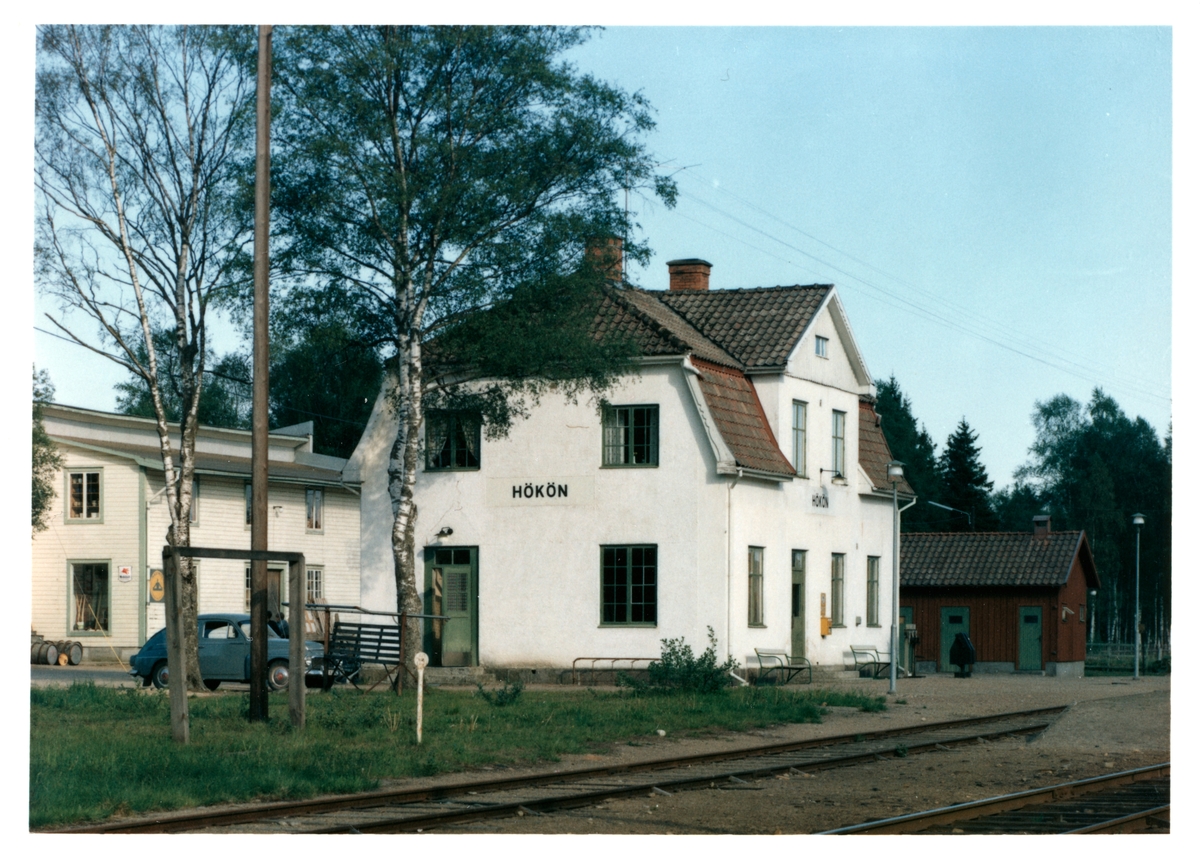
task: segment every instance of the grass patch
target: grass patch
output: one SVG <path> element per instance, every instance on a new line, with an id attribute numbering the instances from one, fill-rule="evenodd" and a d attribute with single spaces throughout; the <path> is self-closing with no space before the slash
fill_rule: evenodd
<path id="1" fill-rule="evenodd" d="M 426 692 L 422 746 L 415 745 L 415 696 L 337 690 L 308 697 L 307 730 L 296 734 L 288 724 L 286 695 L 271 696 L 269 723 L 248 724 L 249 694 L 239 693 L 190 699 L 191 742 L 187 747 L 171 744 L 167 692 L 75 685 L 68 688 L 31 689 L 30 828 L 41 828 L 126 814 L 255 799 L 286 799 L 373 789 L 381 778 L 432 775 L 449 771 L 557 760 L 561 755 L 607 751 L 612 744 L 654 737 L 659 728 L 673 735 L 765 727 L 782 723 L 819 722 L 822 706 L 849 706 L 872 712 L 886 709 L 884 698 L 861 693 L 814 690 L 740 688 L 712 693 L 607 692 L 573 689 L 525 692 L 518 702 L 499 709 L 468 691 L 431 690 Z"/>

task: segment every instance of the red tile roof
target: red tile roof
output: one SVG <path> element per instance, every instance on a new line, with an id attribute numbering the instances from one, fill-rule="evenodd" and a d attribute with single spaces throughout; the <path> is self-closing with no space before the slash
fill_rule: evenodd
<path id="1" fill-rule="evenodd" d="M 800 286 L 742 289 L 656 291 L 647 293 L 674 311 L 745 366 L 747 370 L 785 365 L 793 349 L 831 289 L 831 285 Z"/>
<path id="2" fill-rule="evenodd" d="M 859 400 L 859 464 L 870 479 L 874 489 L 890 491 L 892 486 L 887 477 L 887 463 L 894 460 L 880 425 L 880 417 L 876 414 L 870 401 Z M 914 492 L 906 479 L 897 484 L 898 493 L 907 496 L 913 496 Z"/>
<path id="3" fill-rule="evenodd" d="M 1099 588 L 1099 581 L 1084 531 L 1057 531 L 1038 536 L 1028 533 L 903 533 L 901 537 L 900 576 L 901 587 L 1057 587 L 1065 584 L 1077 555 L 1080 556 L 1089 588 Z"/>
<path id="4" fill-rule="evenodd" d="M 692 362 L 700 372 L 700 388 L 720 433 L 733 454 L 738 466 L 780 475 L 794 476 L 794 468 L 781 451 L 764 413 L 753 383 L 741 371 L 694 358 Z"/>

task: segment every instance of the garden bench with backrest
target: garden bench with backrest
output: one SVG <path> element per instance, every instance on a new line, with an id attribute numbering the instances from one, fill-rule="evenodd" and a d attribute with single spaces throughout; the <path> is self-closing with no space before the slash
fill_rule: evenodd
<path id="1" fill-rule="evenodd" d="M 384 668 L 386 679 L 395 687 L 402 661 L 400 625 L 343 622 L 339 620 L 333 626 L 325 659 L 327 668 L 326 687 L 338 680 L 348 681 L 357 688 L 361 669 L 364 664 L 377 664 Z M 380 684 L 381 680 L 370 686 L 369 691 Z"/>
<path id="2" fill-rule="evenodd" d="M 778 685 L 781 678 L 782 684 L 786 684 L 799 674 L 807 673 L 807 682 L 812 683 L 812 666 L 808 659 L 801 656 L 791 656 L 784 650 L 771 650 L 755 648 L 755 652 L 759 665 L 759 670 L 755 683 L 771 682 Z"/>
<path id="3" fill-rule="evenodd" d="M 878 679 L 889 670 L 891 663 L 889 654 L 880 652 L 877 647 L 870 645 L 850 645 L 855 664 L 855 670 L 862 675 L 869 675 L 873 678 Z"/>

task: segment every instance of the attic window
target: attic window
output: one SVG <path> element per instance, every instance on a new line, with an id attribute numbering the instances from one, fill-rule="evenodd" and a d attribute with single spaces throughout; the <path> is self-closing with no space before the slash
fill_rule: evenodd
<path id="1" fill-rule="evenodd" d="M 817 336 L 815 338 L 815 353 L 817 357 L 828 358 L 828 341 L 827 337 Z"/>

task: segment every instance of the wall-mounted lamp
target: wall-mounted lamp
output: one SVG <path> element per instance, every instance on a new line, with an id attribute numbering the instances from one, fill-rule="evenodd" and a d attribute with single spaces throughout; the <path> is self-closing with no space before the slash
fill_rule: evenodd
<path id="1" fill-rule="evenodd" d="M 280 517 L 283 506 L 279 505 L 271 507 L 273 511 L 276 518 Z"/>
<path id="2" fill-rule="evenodd" d="M 451 536 L 454 532 L 452 528 L 448 527 L 443 527 L 435 536 L 440 539 L 445 538 Z"/>

